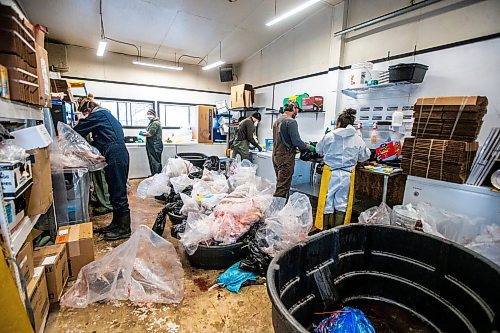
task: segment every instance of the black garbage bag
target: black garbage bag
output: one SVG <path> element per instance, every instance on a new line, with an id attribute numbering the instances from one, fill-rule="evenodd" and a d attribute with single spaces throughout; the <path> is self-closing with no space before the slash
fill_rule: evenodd
<path id="1" fill-rule="evenodd" d="M 203 170 L 198 168 L 196 170 L 189 173 L 188 176 L 191 179 L 201 179 L 203 175 Z"/>
<path id="2" fill-rule="evenodd" d="M 318 162 L 322 160 L 323 156 L 319 154 L 316 152 L 312 152 L 308 150 L 306 150 L 300 152 L 300 160 L 305 161 L 309 161 Z M 317 142 L 309 142 L 310 145 L 315 146 L 317 145 Z"/>
<path id="3" fill-rule="evenodd" d="M 179 234 L 184 232 L 186 227 L 187 220 L 183 220 L 183 222 L 179 224 L 173 225 L 171 229 L 171 236 L 177 239 L 180 239 Z"/>
<path id="4" fill-rule="evenodd" d="M 184 194 L 185 194 L 189 196 L 191 196 L 193 188 L 193 187 L 194 186 L 190 185 L 188 186 L 182 191 L 180 192 Z M 182 201 L 181 196 L 180 198 L 180 193 L 178 196 L 178 200 L 177 198 L 176 201 Z"/>
<path id="5" fill-rule="evenodd" d="M 181 214 L 180 212 L 183 206 L 183 204 L 182 200 L 179 200 L 172 203 L 166 205 L 167 211 L 174 215 L 176 215 L 180 216 Z"/>
<path id="6" fill-rule="evenodd" d="M 254 239 L 257 231 L 264 223 L 263 221 L 259 221 L 259 222 L 252 225 L 249 230 L 238 239 L 237 238 L 237 242 L 243 242 L 248 244 L 249 243 Z"/>
<path id="7" fill-rule="evenodd" d="M 219 171 L 220 169 L 220 160 L 218 156 L 211 156 L 209 157 L 208 157 L 203 166 L 204 166 L 204 168 L 209 170 L 210 171 Z"/>
<path id="8" fill-rule="evenodd" d="M 257 274 L 261 276 L 265 276 L 267 272 L 268 267 L 271 262 L 272 258 L 271 256 L 261 251 L 257 240 L 254 237 L 253 240 L 248 243 L 249 249 L 249 253 L 246 258 L 242 260 L 239 267 L 244 270 L 252 272 Z"/>
<path id="9" fill-rule="evenodd" d="M 166 218 L 168 210 L 168 208 L 167 206 L 163 208 L 162 209 L 158 214 L 152 229 L 154 232 L 160 236 L 164 235 L 163 234 L 166 222 Z"/>

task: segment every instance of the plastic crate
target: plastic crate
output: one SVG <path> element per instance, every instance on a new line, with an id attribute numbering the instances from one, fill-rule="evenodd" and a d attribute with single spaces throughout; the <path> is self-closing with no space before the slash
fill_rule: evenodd
<path id="1" fill-rule="evenodd" d="M 403 64 L 400 64 L 389 66 L 389 82 L 400 82 L 421 83 L 423 80 L 428 69 L 428 66 L 422 64 L 414 63 Z"/>

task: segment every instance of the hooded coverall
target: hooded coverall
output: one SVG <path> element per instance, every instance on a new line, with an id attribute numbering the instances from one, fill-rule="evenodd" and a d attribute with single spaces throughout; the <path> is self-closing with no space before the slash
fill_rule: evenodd
<path id="1" fill-rule="evenodd" d="M 123 129 L 121 125 L 115 117 L 107 109 L 98 107 L 91 112 L 86 119 L 80 119 L 79 123 L 75 126 L 74 130 L 82 136 L 85 137 L 92 132 L 93 144 L 106 159 L 107 165 L 104 169 L 106 181 L 108 185 L 111 205 L 112 205 L 114 214 L 125 214 L 130 213 L 127 194 L 127 183 L 129 168 L 129 155 L 125 145 Z"/>
<path id="2" fill-rule="evenodd" d="M 336 211 L 345 212 L 347 207 L 347 203 L 350 185 L 351 172 L 358 162 L 362 162 L 368 160 L 370 156 L 370 151 L 361 137 L 357 135 L 354 127 L 349 125 L 345 128 L 338 128 L 324 136 L 322 140 L 316 145 L 316 152 L 324 156 L 324 161 L 331 170 L 331 176 L 329 181 L 324 213 L 327 214 L 332 214 Z"/>
<path id="3" fill-rule="evenodd" d="M 148 158 L 151 175 L 161 173 L 162 169 L 161 159 L 163 150 L 162 127 L 159 118 L 153 118 L 150 122 L 147 128 L 147 132 L 152 136 L 146 138 L 146 150 Z"/>

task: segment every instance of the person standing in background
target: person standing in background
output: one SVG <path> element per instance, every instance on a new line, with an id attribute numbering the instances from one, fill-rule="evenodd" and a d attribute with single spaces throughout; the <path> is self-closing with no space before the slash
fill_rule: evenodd
<path id="1" fill-rule="evenodd" d="M 88 113 L 88 117 L 80 119 L 74 130 L 83 137 L 87 137 L 88 133 L 92 133 L 93 144 L 106 159 L 107 165 L 104 169 L 106 181 L 109 188 L 110 201 L 113 208 L 113 218 L 111 224 L 96 231 L 100 233 L 104 233 L 104 239 L 109 241 L 127 238 L 131 236 L 131 223 L 130 212 L 127 194 L 127 184 L 129 168 L 129 154 L 125 145 L 123 129 L 118 120 L 113 116 L 109 110 L 101 107 L 92 99 L 88 98 L 83 98 L 78 109 L 83 114 Z"/>
<path id="2" fill-rule="evenodd" d="M 161 161 L 163 149 L 162 128 L 160 120 L 153 109 L 147 110 L 147 117 L 150 121 L 146 131 L 140 131 L 139 135 L 146 137 L 146 150 L 148 158 L 151 175 L 159 174 L 162 170 L 162 166 Z"/>
<path id="3" fill-rule="evenodd" d="M 329 180 L 324 212 L 323 222 L 326 230 L 343 224 L 346 212 L 352 172 L 358 162 L 363 162 L 369 159 L 370 155 L 370 151 L 361 137 L 356 134 L 356 130 L 353 126 L 355 120 L 356 110 L 350 108 L 343 111 L 338 117 L 336 123 L 336 129 L 326 134 L 316 147 L 317 153 L 324 156 L 324 161 L 331 171 L 331 175 Z"/>
<path id="4" fill-rule="evenodd" d="M 254 137 L 254 132 L 258 124 L 261 119 L 261 113 L 255 112 L 249 117 L 240 122 L 236 133 L 235 134 L 235 138 L 231 146 L 232 151 L 233 149 L 232 157 L 234 158 L 238 155 L 240 155 L 242 160 L 245 159 L 249 160 L 249 145 L 251 144 L 256 147 L 261 153 L 262 149 Z"/>
<path id="5" fill-rule="evenodd" d="M 298 102 L 292 101 L 286 104 L 284 108 L 284 113 L 281 117 L 277 119 L 273 125 L 273 146 L 272 156 L 273 164 L 277 180 L 274 197 L 278 197 L 287 198 L 289 193 L 290 188 L 294 171 L 296 150 L 297 148 L 301 151 L 308 150 L 315 151 L 314 147 L 302 141 L 299 134 L 297 121 L 295 119 L 299 111 Z"/>

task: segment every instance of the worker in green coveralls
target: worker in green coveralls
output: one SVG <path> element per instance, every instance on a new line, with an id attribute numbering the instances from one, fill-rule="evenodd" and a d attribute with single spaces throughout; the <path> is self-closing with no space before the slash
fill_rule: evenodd
<path id="1" fill-rule="evenodd" d="M 160 120 L 156 115 L 156 113 L 153 109 L 147 110 L 147 117 L 150 122 L 148 126 L 146 131 L 140 131 L 139 135 L 146 137 L 146 150 L 149 162 L 150 169 L 151 175 L 159 174 L 162 170 L 161 160 L 163 148 L 162 133 L 162 128 Z"/>

